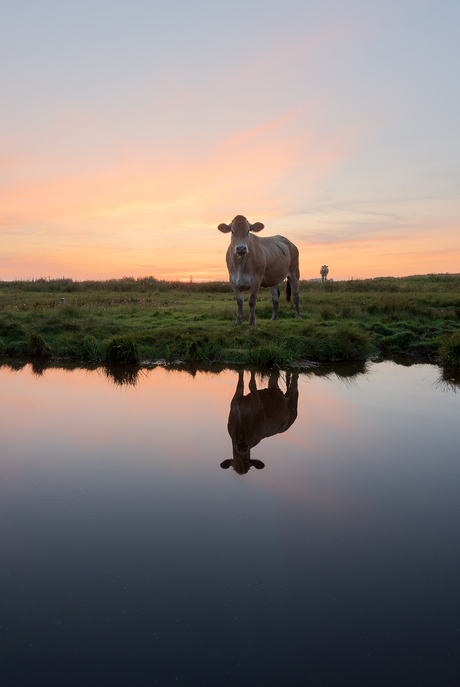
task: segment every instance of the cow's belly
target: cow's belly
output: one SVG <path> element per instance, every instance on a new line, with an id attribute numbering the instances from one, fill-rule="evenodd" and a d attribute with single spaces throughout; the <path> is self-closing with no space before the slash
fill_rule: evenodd
<path id="1" fill-rule="evenodd" d="M 263 276 L 261 283 L 261 287 L 271 287 L 276 286 L 282 282 L 286 277 L 288 273 L 289 269 L 289 264 L 281 264 L 268 269 L 267 269 Z"/>
<path id="2" fill-rule="evenodd" d="M 252 286 L 254 282 L 253 276 L 244 272 L 236 271 L 230 275 L 231 282 L 234 287 L 241 291 L 249 290 Z"/>

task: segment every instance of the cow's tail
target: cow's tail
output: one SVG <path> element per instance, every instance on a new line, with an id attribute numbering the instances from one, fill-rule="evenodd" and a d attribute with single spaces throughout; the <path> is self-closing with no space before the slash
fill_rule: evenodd
<path id="1" fill-rule="evenodd" d="M 291 299 L 291 286 L 289 278 L 287 278 L 286 287 L 286 300 L 289 302 Z"/>

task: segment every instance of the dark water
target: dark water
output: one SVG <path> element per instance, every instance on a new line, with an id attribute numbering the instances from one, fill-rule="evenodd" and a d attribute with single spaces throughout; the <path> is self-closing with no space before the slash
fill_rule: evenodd
<path id="1" fill-rule="evenodd" d="M 444 686 L 460 684 L 460 457 L 459 453 L 460 399 L 455 383 L 433 366 L 379 363 L 358 371 L 325 374 L 324 370 L 262 378 L 232 371 L 190 374 L 158 368 L 115 379 L 100 371 L 50 369 L 34 375 L 30 367 L 0 370 L 0 686 L 5 687 L 64 687 L 181 685 L 218 686 Z"/>

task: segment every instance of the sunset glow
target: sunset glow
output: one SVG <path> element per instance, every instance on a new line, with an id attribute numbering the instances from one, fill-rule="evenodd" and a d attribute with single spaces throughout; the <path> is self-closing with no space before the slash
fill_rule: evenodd
<path id="1" fill-rule="evenodd" d="M 459 96 L 456 86 L 460 50 L 455 32 L 460 13 L 458 4 L 445 1 L 442 12 L 433 5 L 406 0 L 373 3 L 333 1 L 323 6 L 289 0 L 285 3 L 235 0 L 216 4 L 203 0 L 168 7 L 151 3 L 101 0 L 65 7 L 56 0 L 1 4 L 0 17 L 2 107 L 0 115 L 0 279 L 68 277 L 76 279 L 152 275 L 163 279 L 226 280 L 225 255 L 227 240 L 216 229 L 239 213 L 265 224 L 264 235 L 284 234 L 300 247 L 302 279 L 318 278 L 320 265 L 328 263 L 332 279 L 359 278 L 460 271 Z"/>

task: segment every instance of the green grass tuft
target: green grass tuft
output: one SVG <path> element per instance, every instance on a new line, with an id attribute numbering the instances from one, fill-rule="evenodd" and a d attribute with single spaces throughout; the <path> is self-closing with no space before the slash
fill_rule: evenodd
<path id="1" fill-rule="evenodd" d="M 443 339 L 440 348 L 440 357 L 443 363 L 450 365 L 460 365 L 460 331 L 457 330 Z"/>
<path id="2" fill-rule="evenodd" d="M 292 349 L 291 351 L 285 339 L 280 341 L 269 341 L 265 342 L 253 350 L 251 363 L 262 366 L 272 367 L 276 365 L 282 366 L 292 362 Z"/>
<path id="3" fill-rule="evenodd" d="M 48 346 L 43 337 L 42 334 L 34 330 L 33 330 L 28 333 L 26 343 L 26 350 L 27 354 L 36 357 L 50 357 L 51 353 L 50 347 Z"/>
<path id="4" fill-rule="evenodd" d="M 104 362 L 111 364 L 121 364 L 119 363 L 129 364 L 138 363 L 140 360 L 139 350 L 135 337 L 130 335 L 112 337 L 111 339 L 104 343 L 102 355 Z"/>

